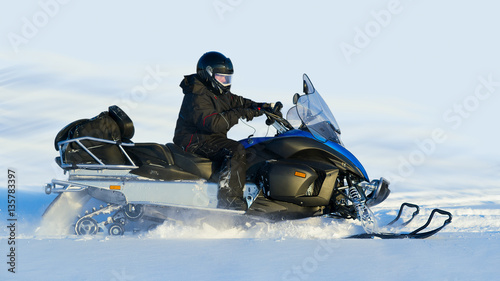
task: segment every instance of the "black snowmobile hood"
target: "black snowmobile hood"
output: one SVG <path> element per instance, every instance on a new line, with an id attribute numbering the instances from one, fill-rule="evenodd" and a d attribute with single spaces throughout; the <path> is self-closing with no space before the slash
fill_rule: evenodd
<path id="1" fill-rule="evenodd" d="M 198 74 L 192 74 L 190 75 L 186 75 L 179 85 L 182 89 L 184 94 L 202 94 L 207 91 L 209 91 L 205 84 L 202 83 L 199 79 L 197 75 Z"/>

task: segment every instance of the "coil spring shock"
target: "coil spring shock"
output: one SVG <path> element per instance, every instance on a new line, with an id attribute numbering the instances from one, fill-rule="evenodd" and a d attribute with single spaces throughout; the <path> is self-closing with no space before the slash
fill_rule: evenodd
<path id="1" fill-rule="evenodd" d="M 361 204 L 361 196 L 358 191 L 354 186 L 350 186 L 348 190 L 349 192 L 349 196 L 353 202 L 355 206 L 357 206 Z"/>
<path id="2" fill-rule="evenodd" d="M 366 206 L 365 202 L 360 194 L 358 190 L 352 183 L 349 177 L 346 177 L 349 185 L 348 192 L 349 197 L 352 201 L 356 210 L 357 216 L 361 222 L 364 229 L 367 233 L 374 233 L 378 232 L 378 227 L 374 216 L 370 209 Z"/>

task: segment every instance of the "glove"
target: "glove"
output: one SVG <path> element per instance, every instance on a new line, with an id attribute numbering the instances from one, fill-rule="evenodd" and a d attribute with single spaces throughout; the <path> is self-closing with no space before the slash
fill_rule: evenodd
<path id="1" fill-rule="evenodd" d="M 282 117 L 281 109 L 283 108 L 283 104 L 279 101 L 275 103 L 256 103 L 251 106 L 254 108 L 260 111 L 264 110 L 270 113 L 272 113 Z"/>
<path id="2" fill-rule="evenodd" d="M 251 121 L 254 117 L 264 114 L 265 113 L 261 110 L 259 110 L 251 108 L 236 108 L 238 109 L 234 109 L 237 113 L 238 116 L 247 120 L 247 121 Z"/>
<path id="3" fill-rule="evenodd" d="M 259 107 L 261 108 L 254 109 L 250 109 L 253 110 L 254 114 L 254 117 L 262 116 L 264 114 L 265 108 Z"/>
<path id="4" fill-rule="evenodd" d="M 259 111 L 264 110 L 270 112 L 272 112 L 273 105 L 269 103 L 254 103 L 253 105 L 252 103 L 252 108 Z"/>

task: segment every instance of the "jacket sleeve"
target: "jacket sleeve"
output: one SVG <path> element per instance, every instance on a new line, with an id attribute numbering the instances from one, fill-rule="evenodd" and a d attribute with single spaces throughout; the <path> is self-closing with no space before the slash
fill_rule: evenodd
<path id="1" fill-rule="evenodd" d="M 253 101 L 249 99 L 247 99 L 241 96 L 236 95 L 231 93 L 231 106 L 234 108 L 249 108 L 255 105 L 256 103 Z"/>
<path id="2" fill-rule="evenodd" d="M 203 95 L 198 95 L 194 97 L 193 104 L 193 119 L 195 123 L 197 128 L 202 132 L 210 134 L 219 133 L 226 134 L 229 130 L 233 126 L 238 123 L 239 115 L 236 110 L 231 110 L 219 113 L 216 110 L 209 96 Z"/>

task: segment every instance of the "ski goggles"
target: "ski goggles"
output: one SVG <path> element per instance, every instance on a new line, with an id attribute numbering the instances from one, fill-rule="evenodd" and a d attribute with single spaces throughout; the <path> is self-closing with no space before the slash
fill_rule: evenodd
<path id="1" fill-rule="evenodd" d="M 228 86 L 231 85 L 232 78 L 232 74 L 227 74 L 215 73 L 214 76 L 215 79 L 224 86 Z"/>

